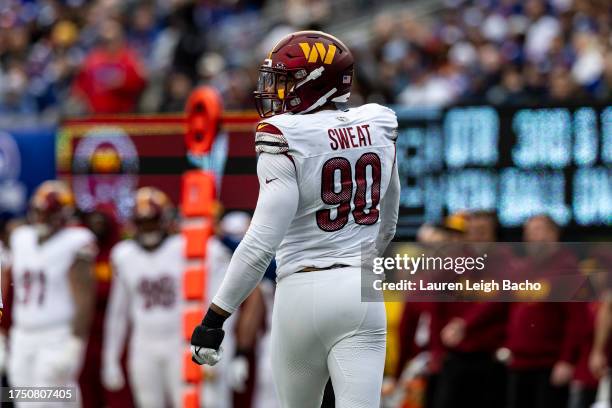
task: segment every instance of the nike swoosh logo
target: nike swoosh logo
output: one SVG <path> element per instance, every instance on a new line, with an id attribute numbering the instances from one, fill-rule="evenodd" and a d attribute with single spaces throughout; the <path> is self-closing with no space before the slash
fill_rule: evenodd
<path id="1" fill-rule="evenodd" d="M 270 179 L 266 178 L 266 184 L 268 184 L 273 181 L 278 179 L 279 178 L 274 178 Z"/>

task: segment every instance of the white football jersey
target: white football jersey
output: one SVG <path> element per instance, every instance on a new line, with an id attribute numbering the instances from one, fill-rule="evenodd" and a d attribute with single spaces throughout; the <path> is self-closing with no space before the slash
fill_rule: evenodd
<path id="1" fill-rule="evenodd" d="M 113 279 L 118 279 L 129 300 L 129 310 L 134 336 L 142 335 L 163 336 L 180 334 L 181 327 L 182 299 L 182 280 L 185 267 L 184 252 L 184 238 L 180 235 L 174 235 L 165 239 L 161 246 L 152 251 L 147 251 L 133 240 L 126 240 L 117 244 L 111 252 L 111 260 L 113 267 Z"/>
<path id="2" fill-rule="evenodd" d="M 325 268 L 336 264 L 360 266 L 362 244 L 372 243 L 376 240 L 379 230 L 380 200 L 384 197 L 391 178 L 395 157 L 395 140 L 397 136 L 397 120 L 394 111 L 377 104 L 369 104 L 346 110 L 325 110 L 306 115 L 284 114 L 265 119 L 258 125 L 256 133 L 256 151 L 289 155 L 294 164 L 299 188 L 299 202 L 297 212 L 284 238 L 276 252 L 277 272 L 279 279 L 307 267 Z M 266 183 L 275 182 L 272 176 Z"/>
<path id="3" fill-rule="evenodd" d="M 38 236 L 35 228 L 29 225 L 24 225 L 15 229 L 11 235 L 12 266 L 11 271 L 15 291 L 14 306 L 14 323 L 18 328 L 32 330 L 71 324 L 74 314 L 74 305 L 69 282 L 69 271 L 79 251 L 89 245 L 95 245 L 95 237 L 88 229 L 80 227 L 66 227 L 59 231 L 42 243 L 38 243 Z"/>

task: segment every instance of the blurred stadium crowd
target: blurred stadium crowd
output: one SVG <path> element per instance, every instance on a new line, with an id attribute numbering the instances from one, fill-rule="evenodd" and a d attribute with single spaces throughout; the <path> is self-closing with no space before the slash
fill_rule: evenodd
<path id="1" fill-rule="evenodd" d="M 0 112 L 64 114 L 181 111 L 193 85 L 205 83 L 218 87 L 228 110 L 252 108 L 251 93 L 260 59 L 281 35 L 303 28 L 331 28 L 340 14 L 368 13 L 378 3 L 373 1 L 292 0 L 285 2 L 257 0 L 207 1 L 27 0 L 5 0 L 0 5 Z M 357 75 L 351 103 L 368 101 L 417 106 L 443 106 L 452 102 L 525 103 L 548 100 L 558 102 L 578 99 L 605 100 L 612 97 L 612 6 L 607 0 L 446 0 L 428 2 L 437 11 L 423 18 L 410 11 L 411 2 L 396 12 L 381 11 L 357 40 L 350 44 L 356 57 Z"/>

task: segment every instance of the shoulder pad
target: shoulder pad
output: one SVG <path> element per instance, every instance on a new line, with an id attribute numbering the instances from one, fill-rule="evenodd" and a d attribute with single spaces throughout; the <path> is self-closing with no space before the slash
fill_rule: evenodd
<path id="1" fill-rule="evenodd" d="M 390 139 L 394 141 L 396 141 L 398 136 L 398 131 L 397 127 L 393 129 L 390 134 Z"/>
<path id="2" fill-rule="evenodd" d="M 280 129 L 273 125 L 265 122 L 262 122 L 257 125 L 255 136 L 255 149 L 258 154 L 264 152 L 274 154 L 286 153 L 290 149 L 287 140 Z"/>
<path id="3" fill-rule="evenodd" d="M 66 242 L 70 242 L 76 247 L 84 246 L 93 243 L 95 244 L 96 240 L 95 235 L 88 229 L 84 227 L 78 226 L 68 226 L 67 229 L 68 234 L 65 235 Z"/>
<path id="4" fill-rule="evenodd" d="M 134 241 L 131 239 L 126 239 L 121 241 L 114 245 L 110 252 L 110 256 L 111 260 L 114 264 L 118 264 L 121 260 L 125 258 L 129 258 L 132 254 L 130 254 L 135 245 Z"/>
<path id="5" fill-rule="evenodd" d="M 98 253 L 98 248 L 96 244 L 92 242 L 80 247 L 77 251 L 76 256 L 77 258 L 82 260 L 91 261 L 95 260 L 96 257 Z"/>
<path id="6" fill-rule="evenodd" d="M 171 234 L 173 235 L 169 235 L 166 239 L 168 245 L 174 248 L 178 247 L 179 248 L 183 248 L 185 244 L 185 240 L 183 235 L 181 234 Z"/>
<path id="7" fill-rule="evenodd" d="M 395 141 L 398 135 L 398 123 L 396 113 L 391 109 L 385 106 L 379 105 L 382 109 L 381 110 L 381 114 L 379 117 L 383 123 L 383 127 L 387 129 L 387 136 L 390 140 Z"/>
<path id="8" fill-rule="evenodd" d="M 17 227 L 12 231 L 9 239 L 10 243 L 10 247 L 14 250 L 20 246 L 21 242 L 24 238 L 22 237 L 31 237 L 28 239 L 33 240 L 37 237 L 33 227 L 27 224 L 25 224 Z"/>

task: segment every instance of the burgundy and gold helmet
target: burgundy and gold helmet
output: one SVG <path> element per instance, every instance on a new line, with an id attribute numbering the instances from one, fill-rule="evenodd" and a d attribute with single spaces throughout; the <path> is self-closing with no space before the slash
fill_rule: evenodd
<path id="1" fill-rule="evenodd" d="M 74 197 L 70 188 L 67 183 L 57 180 L 49 180 L 42 183 L 35 191 L 32 196 L 30 203 L 30 210 L 36 213 L 40 222 L 46 222 L 50 217 L 58 216 L 65 220 L 71 215 L 74 209 Z"/>
<path id="2" fill-rule="evenodd" d="M 141 187 L 136 191 L 132 218 L 136 222 L 144 220 L 159 219 L 164 219 L 172 215 L 174 207 L 172 202 L 164 192 L 154 187 Z"/>
<path id="3" fill-rule="evenodd" d="M 172 220 L 174 216 L 174 205 L 167 195 L 162 191 L 153 187 L 140 187 L 135 194 L 135 200 L 132 219 L 135 229 L 135 239 L 144 249 L 153 249 L 160 245 L 170 232 Z"/>
<path id="4" fill-rule="evenodd" d="M 40 238 L 46 238 L 58 231 L 67 224 L 74 212 L 74 196 L 68 184 L 58 180 L 49 180 L 44 182 L 36 189 L 31 198 L 28 215 L 29 220 L 36 230 Z"/>
<path id="5" fill-rule="evenodd" d="M 287 112 L 298 113 L 307 113 L 330 102 L 343 103 L 348 101 L 353 77 L 353 69 L 354 59 L 349 49 L 334 36 L 318 31 L 300 31 L 288 35 L 278 42 L 269 54 L 260 68 L 257 89 L 254 93 L 257 110 L 263 118 Z"/>

